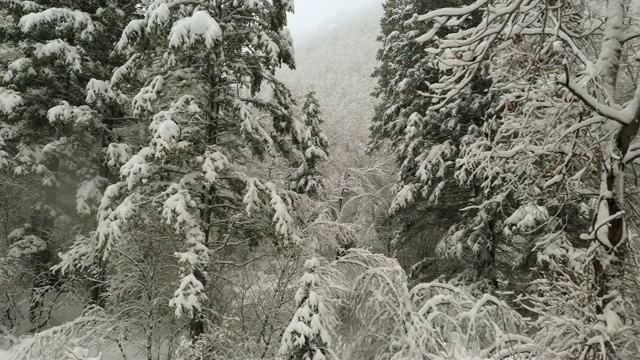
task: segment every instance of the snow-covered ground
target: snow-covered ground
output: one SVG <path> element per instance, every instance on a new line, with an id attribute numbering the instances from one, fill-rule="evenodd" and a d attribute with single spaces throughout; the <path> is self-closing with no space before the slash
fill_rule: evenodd
<path id="1" fill-rule="evenodd" d="M 2 350 L 0 350 L 0 360 L 10 360 L 10 353 L 6 351 Z"/>

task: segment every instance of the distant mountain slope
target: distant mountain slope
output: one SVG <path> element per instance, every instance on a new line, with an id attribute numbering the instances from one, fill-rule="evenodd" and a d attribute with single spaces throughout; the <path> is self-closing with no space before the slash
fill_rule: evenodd
<path id="1" fill-rule="evenodd" d="M 277 74 L 293 91 L 296 95 L 301 95 L 309 85 L 313 84 L 316 88 L 326 123 L 325 129 L 334 149 L 342 148 L 353 151 L 354 147 L 363 148 L 368 136 L 368 127 L 373 111 L 375 100 L 370 96 L 376 80 L 370 76 L 376 65 L 375 57 L 378 47 L 376 39 L 379 32 L 379 23 L 382 12 L 381 4 L 373 4 L 353 13 L 348 17 L 337 20 L 320 27 L 314 35 L 307 37 L 304 42 L 296 44 L 296 56 L 297 68 L 294 72 L 286 68 Z"/>

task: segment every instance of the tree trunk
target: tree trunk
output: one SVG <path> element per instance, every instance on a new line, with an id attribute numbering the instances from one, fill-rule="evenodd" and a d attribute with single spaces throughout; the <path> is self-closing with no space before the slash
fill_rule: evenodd
<path id="1" fill-rule="evenodd" d="M 623 272 L 623 264 L 627 251 L 627 241 L 628 236 L 624 216 L 620 215 L 603 227 L 605 231 L 601 232 L 601 236 L 606 233 L 607 242 L 597 239 L 600 243 L 599 254 L 594 261 L 595 284 L 597 288 L 597 297 L 602 300 L 597 307 L 598 314 L 604 314 L 608 304 L 614 299 L 615 292 L 619 293 L 621 289 L 620 279 Z M 602 170 L 603 174 L 601 187 L 606 190 L 602 196 L 599 206 L 605 208 L 606 212 L 598 216 L 598 224 L 602 221 L 605 213 L 609 216 L 621 213 L 624 205 L 625 169 L 624 158 L 628 151 L 631 142 L 637 134 L 640 123 L 640 113 L 632 123 L 621 127 L 614 141 L 614 151 L 610 156 L 609 161 L 603 161 Z"/>
<path id="2" fill-rule="evenodd" d="M 104 270 L 105 265 L 101 261 L 95 274 L 89 279 L 90 285 L 90 305 L 96 306 L 104 308 L 106 304 L 106 300 L 104 296 L 105 289 L 106 285 L 106 278 Z"/>
<path id="3" fill-rule="evenodd" d="M 46 247 L 32 257 L 32 266 L 34 274 L 28 311 L 28 317 L 31 323 L 37 327 L 42 326 L 40 318 L 44 304 L 44 297 L 49 291 L 53 289 L 53 285 L 57 282 L 57 275 L 50 270 L 52 254 L 51 249 L 52 235 L 55 223 L 55 219 L 52 212 L 55 208 L 57 200 L 57 188 L 52 186 L 45 188 L 44 201 L 38 209 L 31 214 L 32 233 L 44 241 Z M 53 157 L 46 164 L 47 168 L 54 174 L 59 170 L 59 158 Z"/>
<path id="4" fill-rule="evenodd" d="M 205 246 L 207 246 L 210 238 L 211 206 L 211 194 L 213 189 L 210 190 L 205 188 L 202 195 L 203 208 L 201 210 L 201 218 L 203 225 L 203 229 L 205 236 Z M 205 316 L 202 310 L 195 308 L 189 323 L 190 331 L 190 338 L 192 343 L 197 342 L 200 337 L 204 334 L 205 324 Z M 194 274 L 195 278 L 201 283 L 204 289 L 206 289 L 206 279 L 202 269 L 195 269 Z"/>
<path id="5" fill-rule="evenodd" d="M 95 273 L 89 280 L 90 294 L 90 305 L 98 306 L 105 309 L 106 304 L 106 300 L 104 295 L 106 291 L 106 267 L 107 265 L 104 260 L 99 259 Z M 98 173 L 101 178 L 109 179 L 109 183 L 114 183 L 116 179 L 111 179 L 110 170 L 106 163 L 106 160 L 102 157 L 100 157 L 100 163 L 97 164 L 99 169 Z M 101 141 L 101 145 L 103 149 L 107 148 L 110 142 L 108 136 L 114 130 L 111 126 L 107 124 L 107 133 L 102 133 Z"/>
<path id="6" fill-rule="evenodd" d="M 204 333 L 205 327 L 205 316 L 202 310 L 195 309 L 192 317 L 191 317 L 189 326 L 190 330 L 190 337 L 192 344 L 198 341 Z M 194 275 L 198 281 L 200 281 L 205 288 L 206 284 L 206 280 L 202 273 L 199 269 L 194 272 Z"/>
<path id="7" fill-rule="evenodd" d="M 208 247 L 211 236 L 211 223 L 213 200 L 215 196 L 215 189 L 212 185 L 211 187 L 203 186 L 201 196 L 202 206 L 200 213 L 203 231 L 205 235 L 205 240 L 204 245 Z M 210 85 L 214 96 L 210 99 L 209 108 L 210 110 L 207 117 L 207 131 L 205 141 L 205 146 L 215 145 L 217 133 L 216 122 L 218 121 L 219 105 L 216 101 L 217 85 L 217 81 L 214 80 Z M 201 310 L 195 309 L 193 315 L 190 320 L 190 338 L 193 344 L 204 334 L 205 326 L 205 315 Z M 206 290 L 206 279 L 204 275 L 204 269 L 196 269 L 193 274 L 197 280 L 201 283 Z"/>
<path id="8" fill-rule="evenodd" d="M 600 196 L 597 208 L 596 225 L 600 229 L 594 229 L 595 241 L 598 242 L 593 264 L 596 295 L 596 313 L 602 326 L 606 326 L 611 314 L 615 314 L 624 322 L 623 318 L 614 306 L 623 292 L 622 278 L 624 273 L 624 262 L 627 250 L 627 241 L 628 237 L 623 209 L 624 205 L 625 157 L 632 141 L 637 134 L 640 117 L 640 111 L 636 110 L 635 120 L 626 126 L 608 119 L 603 127 L 602 134 L 609 137 L 602 146 Z M 625 11 L 625 0 L 608 0 L 606 12 L 607 17 L 604 28 L 602 48 L 599 57 L 600 69 L 599 76 L 602 81 L 604 96 L 599 99 L 608 105 L 613 104 L 621 58 Z M 616 359 L 614 345 L 607 340 L 605 358 Z M 637 88 L 636 95 L 640 94 Z"/>

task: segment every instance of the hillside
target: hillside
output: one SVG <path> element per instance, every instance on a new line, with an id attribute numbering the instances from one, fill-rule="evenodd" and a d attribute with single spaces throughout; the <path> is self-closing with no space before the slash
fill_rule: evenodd
<path id="1" fill-rule="evenodd" d="M 280 71 L 279 76 L 292 90 L 297 95 L 301 95 L 309 85 L 314 84 L 318 93 L 326 123 L 326 130 L 334 149 L 340 148 L 353 151 L 353 146 L 363 148 L 368 136 L 368 126 L 376 100 L 370 96 L 376 81 L 370 76 L 376 64 L 375 58 L 378 45 L 376 38 L 379 32 L 379 21 L 382 14 L 382 7 L 378 4 L 373 4 L 352 13 L 347 17 L 339 18 L 320 27 L 315 35 L 307 36 L 296 45 L 296 59 L 297 69 L 293 71 L 286 69 Z"/>

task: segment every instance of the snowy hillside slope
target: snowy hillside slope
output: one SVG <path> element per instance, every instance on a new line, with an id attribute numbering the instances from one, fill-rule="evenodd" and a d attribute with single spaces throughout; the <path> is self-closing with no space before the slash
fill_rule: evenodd
<path id="1" fill-rule="evenodd" d="M 382 12 L 381 4 L 372 4 L 325 24 L 308 36 L 295 36 L 300 40 L 296 45 L 296 70 L 282 69 L 278 75 L 292 90 L 296 95 L 301 96 L 308 85 L 315 85 L 326 122 L 326 130 L 333 148 L 354 151 L 354 147 L 363 148 L 367 140 L 369 122 L 373 112 L 375 100 L 370 94 L 374 88 L 375 82 L 371 75 L 377 63 L 375 57 L 379 45 L 376 40 L 379 30 L 379 23 Z"/>

